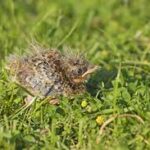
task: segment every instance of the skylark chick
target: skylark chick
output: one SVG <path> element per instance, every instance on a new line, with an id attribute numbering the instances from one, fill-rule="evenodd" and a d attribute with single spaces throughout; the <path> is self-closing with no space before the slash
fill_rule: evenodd
<path id="1" fill-rule="evenodd" d="M 16 55 L 13 55 L 9 56 L 7 66 L 6 65 L 7 70 L 9 70 L 10 77 L 12 77 L 14 81 L 26 90 L 30 95 L 39 97 L 42 99 L 48 97 L 53 97 L 53 98 L 61 95 L 66 96 L 82 93 L 86 91 L 85 81 L 87 80 L 89 75 L 97 70 L 98 67 L 90 64 L 83 56 L 79 55 L 72 54 L 68 53 L 62 53 L 58 50 L 52 49 L 46 49 L 42 47 L 33 45 L 29 50 L 33 53 L 32 54 L 20 57 Z"/>

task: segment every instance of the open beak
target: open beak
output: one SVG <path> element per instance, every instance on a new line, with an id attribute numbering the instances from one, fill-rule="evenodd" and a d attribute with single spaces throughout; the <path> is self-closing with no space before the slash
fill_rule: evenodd
<path id="1" fill-rule="evenodd" d="M 82 78 L 84 78 L 88 75 L 94 72 L 101 67 L 97 66 L 94 66 L 94 67 L 87 70 L 82 76 Z"/>
<path id="2" fill-rule="evenodd" d="M 94 66 L 94 67 L 89 69 L 81 76 L 80 77 L 73 80 L 75 83 L 79 83 L 84 82 L 87 76 L 88 75 L 94 72 L 101 67 L 97 66 Z"/>

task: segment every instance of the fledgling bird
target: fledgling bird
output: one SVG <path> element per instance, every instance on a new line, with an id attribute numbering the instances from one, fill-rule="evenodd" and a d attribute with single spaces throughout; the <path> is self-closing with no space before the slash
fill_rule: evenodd
<path id="1" fill-rule="evenodd" d="M 66 96 L 82 93 L 86 91 L 85 82 L 90 74 L 94 72 L 98 67 L 90 64 L 85 58 L 80 55 L 76 55 L 67 53 L 62 53 L 58 50 L 53 49 L 49 49 L 45 50 L 45 48 L 39 46 L 39 45 L 35 45 L 31 47 L 30 51 L 34 51 L 32 54 L 20 57 L 15 55 L 13 55 L 9 56 L 7 65 L 6 67 L 9 71 L 10 76 L 13 77 L 13 80 L 27 91 L 33 96 L 37 96 L 43 99 L 50 96 L 51 97 L 56 97 L 61 95 Z"/>

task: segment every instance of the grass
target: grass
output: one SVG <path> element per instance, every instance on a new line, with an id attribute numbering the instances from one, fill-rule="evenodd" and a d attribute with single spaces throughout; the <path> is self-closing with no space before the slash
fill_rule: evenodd
<path id="1" fill-rule="evenodd" d="M 150 9 L 149 0 L 112 0 L 108 1 L 104 0 L 75 0 L 77 1 L 69 0 L 28 0 L 24 1 L 18 0 L 2 0 L 0 7 L 0 102 L 0 149 L 62 149 L 66 150 L 71 149 L 91 150 L 108 149 L 135 149 L 139 150 L 144 149 L 150 149 L 150 15 L 149 11 Z M 80 50 L 86 54 L 88 59 L 93 63 L 101 66 L 101 70 L 93 75 L 87 85 L 88 91 L 85 95 L 76 96 L 71 100 L 63 97 L 59 106 L 54 106 L 47 104 L 46 100 L 40 101 L 35 101 L 28 109 L 23 109 L 24 104 L 23 100 L 26 94 L 22 89 L 9 80 L 9 75 L 4 68 L 7 57 L 10 53 L 17 53 L 21 54 L 26 53 L 26 48 L 33 39 L 48 47 L 55 47 L 62 50 L 64 46 L 70 47 L 75 50 Z M 100 129 L 105 121 L 110 121 L 105 127 L 101 135 Z"/>

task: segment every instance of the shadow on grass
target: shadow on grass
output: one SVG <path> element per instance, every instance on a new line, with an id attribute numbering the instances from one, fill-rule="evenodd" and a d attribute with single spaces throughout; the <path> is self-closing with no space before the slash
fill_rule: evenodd
<path id="1" fill-rule="evenodd" d="M 106 89 L 108 89 L 112 87 L 112 80 L 114 80 L 117 74 L 117 70 L 116 69 L 114 70 L 110 70 L 102 69 L 98 71 L 89 79 L 89 80 L 86 85 L 87 89 L 87 90 L 92 96 L 96 96 L 97 93 L 101 88 L 102 83 L 104 83 Z"/>

